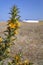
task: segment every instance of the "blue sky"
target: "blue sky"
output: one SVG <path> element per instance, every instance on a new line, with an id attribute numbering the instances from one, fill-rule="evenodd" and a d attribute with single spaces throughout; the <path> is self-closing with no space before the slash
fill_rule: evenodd
<path id="1" fill-rule="evenodd" d="M 43 0 L 0 0 L 0 21 L 7 21 L 9 19 L 10 15 L 7 13 L 9 13 L 11 8 L 12 8 L 13 5 L 17 5 L 18 7 L 19 9 L 20 7 L 19 11 L 20 11 L 19 15 L 21 16 L 21 20 L 27 19 L 32 20 L 30 19 L 35 20 L 43 20 Z"/>

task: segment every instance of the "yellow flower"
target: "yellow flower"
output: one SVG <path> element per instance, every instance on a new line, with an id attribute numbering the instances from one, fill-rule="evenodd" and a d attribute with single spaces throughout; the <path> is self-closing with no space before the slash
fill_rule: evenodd
<path id="1" fill-rule="evenodd" d="M 3 40 L 0 36 L 0 42 L 4 41 Z"/>
<path id="2" fill-rule="evenodd" d="M 17 56 L 14 58 L 17 60 L 20 58 Z"/>
<path id="3" fill-rule="evenodd" d="M 18 34 L 17 29 L 16 31 L 15 29 L 14 34 Z"/>
<path id="4" fill-rule="evenodd" d="M 17 54 L 15 57 L 15 58 L 17 62 L 21 59 L 20 58 Z"/>
<path id="5" fill-rule="evenodd" d="M 25 60 L 24 63 L 27 64 L 29 63 L 29 60 Z"/>
<path id="6" fill-rule="evenodd" d="M 12 23 L 10 23 L 9 26 L 11 28 L 15 28 L 16 26 L 16 24 Z"/>

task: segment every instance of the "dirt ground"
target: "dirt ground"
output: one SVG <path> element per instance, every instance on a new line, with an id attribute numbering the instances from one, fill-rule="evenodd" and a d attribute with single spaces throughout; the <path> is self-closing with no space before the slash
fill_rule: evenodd
<path id="1" fill-rule="evenodd" d="M 23 56 L 23 61 L 24 59 L 28 59 L 35 64 L 32 65 L 43 65 L 43 23 L 25 23 L 21 22 L 21 26 L 19 30 L 19 34 L 17 36 L 17 40 L 15 42 L 15 46 L 14 44 L 11 48 L 11 55 L 13 55 L 19 52 L 20 50 L 22 52 Z M 0 22 L 0 36 L 4 37 L 3 36 L 5 35 L 2 34 L 5 29 L 6 31 L 6 26 L 7 28 L 6 24 L 8 23 L 4 22 Z"/>

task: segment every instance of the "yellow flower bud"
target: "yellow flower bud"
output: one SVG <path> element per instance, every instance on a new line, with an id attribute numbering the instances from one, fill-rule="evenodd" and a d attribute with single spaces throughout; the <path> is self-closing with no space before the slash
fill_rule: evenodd
<path id="1" fill-rule="evenodd" d="M 21 65 L 24 63 L 20 62 L 18 63 Z"/>
<path id="2" fill-rule="evenodd" d="M 7 43 L 6 46 L 9 46 L 7 47 L 11 46 L 11 43 Z"/>
<path id="3" fill-rule="evenodd" d="M 2 47 L 5 48 L 5 44 L 3 42 Z"/>
<path id="4" fill-rule="evenodd" d="M 10 61 L 9 60 L 8 64 L 12 65 L 12 62 Z"/>
<path id="5" fill-rule="evenodd" d="M 29 60 L 25 60 L 24 63 L 27 64 L 29 63 Z"/>
<path id="6" fill-rule="evenodd" d="M 19 28 L 20 26 L 20 22 L 17 21 L 16 24 Z"/>
<path id="7" fill-rule="evenodd" d="M 0 36 L 0 42 L 4 41 L 3 40 Z"/>
<path id="8" fill-rule="evenodd" d="M 14 34 L 18 34 L 18 33 L 15 29 Z"/>
<path id="9" fill-rule="evenodd" d="M 15 64 L 18 65 L 19 65 L 19 63 Z"/>
<path id="10" fill-rule="evenodd" d="M 7 48 L 6 51 L 8 54 L 10 52 L 10 48 Z"/>

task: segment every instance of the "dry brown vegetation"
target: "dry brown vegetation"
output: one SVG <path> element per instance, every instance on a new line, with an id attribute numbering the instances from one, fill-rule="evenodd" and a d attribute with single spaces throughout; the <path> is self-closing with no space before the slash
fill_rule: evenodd
<path id="1" fill-rule="evenodd" d="M 17 36 L 17 40 L 15 41 L 15 45 L 12 46 L 11 51 L 11 55 L 14 55 L 15 52 L 15 54 L 18 53 L 20 50 L 23 54 L 23 58 L 26 59 L 27 57 L 30 61 L 34 62 L 34 65 L 43 65 L 43 23 L 42 22 L 40 23 L 27 23 L 21 22 L 21 26 L 19 32 L 19 34 Z M 6 31 L 6 26 L 7 28 L 6 24 L 8 23 L 4 22 L 0 22 L 0 36 L 4 37 L 4 35 L 2 34 L 5 29 Z"/>

